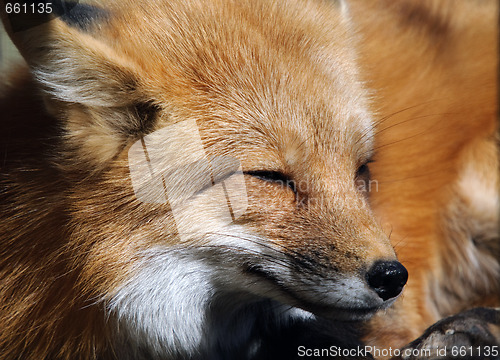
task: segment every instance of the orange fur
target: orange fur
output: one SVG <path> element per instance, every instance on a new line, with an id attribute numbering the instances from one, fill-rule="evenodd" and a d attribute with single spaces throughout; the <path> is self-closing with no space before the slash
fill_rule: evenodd
<path id="1" fill-rule="evenodd" d="M 362 55 L 369 84 L 378 90 L 377 104 L 382 118 L 379 128 L 377 157 L 373 167 L 374 178 L 380 181 L 380 191 L 372 194 L 374 209 L 392 232 L 391 237 L 399 258 L 409 270 L 410 278 L 403 299 L 386 314 L 382 314 L 374 320 L 368 341 L 379 346 L 402 346 L 440 318 L 482 304 L 499 306 L 499 265 L 500 251 L 498 230 L 498 129 L 497 88 L 498 36 L 497 23 L 498 3 L 494 1 L 381 1 L 353 1 L 354 17 L 359 19 L 363 38 Z"/>

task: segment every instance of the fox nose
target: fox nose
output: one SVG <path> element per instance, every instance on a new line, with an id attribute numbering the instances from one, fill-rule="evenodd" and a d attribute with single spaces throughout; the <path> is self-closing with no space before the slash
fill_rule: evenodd
<path id="1" fill-rule="evenodd" d="M 400 263 L 396 261 L 380 261 L 375 263 L 367 273 L 366 278 L 369 285 L 384 301 L 392 298 L 400 294 L 408 278 L 408 273 L 405 267 Z"/>

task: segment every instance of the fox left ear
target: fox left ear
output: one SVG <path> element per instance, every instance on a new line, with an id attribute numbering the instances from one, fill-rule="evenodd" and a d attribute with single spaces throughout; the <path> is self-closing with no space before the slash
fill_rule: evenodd
<path id="1" fill-rule="evenodd" d="M 101 30 L 106 24 L 110 15 L 104 10 L 94 6 L 65 2 L 53 2 L 51 15 L 9 16 L 6 11 L 6 0 L 0 0 L 2 7 L 2 20 L 8 33 L 28 64 L 34 77 L 46 94 L 46 101 L 49 111 L 54 111 L 58 114 L 64 113 L 65 127 L 69 136 L 84 153 L 102 162 L 113 158 L 129 137 L 144 130 L 144 116 L 139 112 L 146 112 L 150 121 L 154 106 L 149 106 L 150 102 L 138 89 L 141 70 L 132 60 L 112 46 L 113 42 L 103 38 Z M 45 1 L 27 1 L 37 6 L 52 4 Z"/>

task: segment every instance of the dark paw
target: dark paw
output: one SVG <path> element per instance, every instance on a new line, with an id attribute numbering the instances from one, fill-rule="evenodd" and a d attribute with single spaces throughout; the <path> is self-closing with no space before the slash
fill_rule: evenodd
<path id="1" fill-rule="evenodd" d="M 460 359 L 475 360 L 500 360 L 500 309 L 482 308 L 476 308 L 444 319 L 438 322 L 427 329 L 422 336 L 405 347 L 401 351 L 401 355 L 396 359 L 409 360 Z"/>

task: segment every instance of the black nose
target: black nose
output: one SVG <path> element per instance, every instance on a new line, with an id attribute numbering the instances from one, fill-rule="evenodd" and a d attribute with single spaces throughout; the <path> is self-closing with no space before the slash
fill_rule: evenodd
<path id="1" fill-rule="evenodd" d="M 400 263 L 396 261 L 379 261 L 373 265 L 366 275 L 367 282 L 384 301 L 399 295 L 407 281 L 408 277 L 408 273 L 405 267 Z"/>

